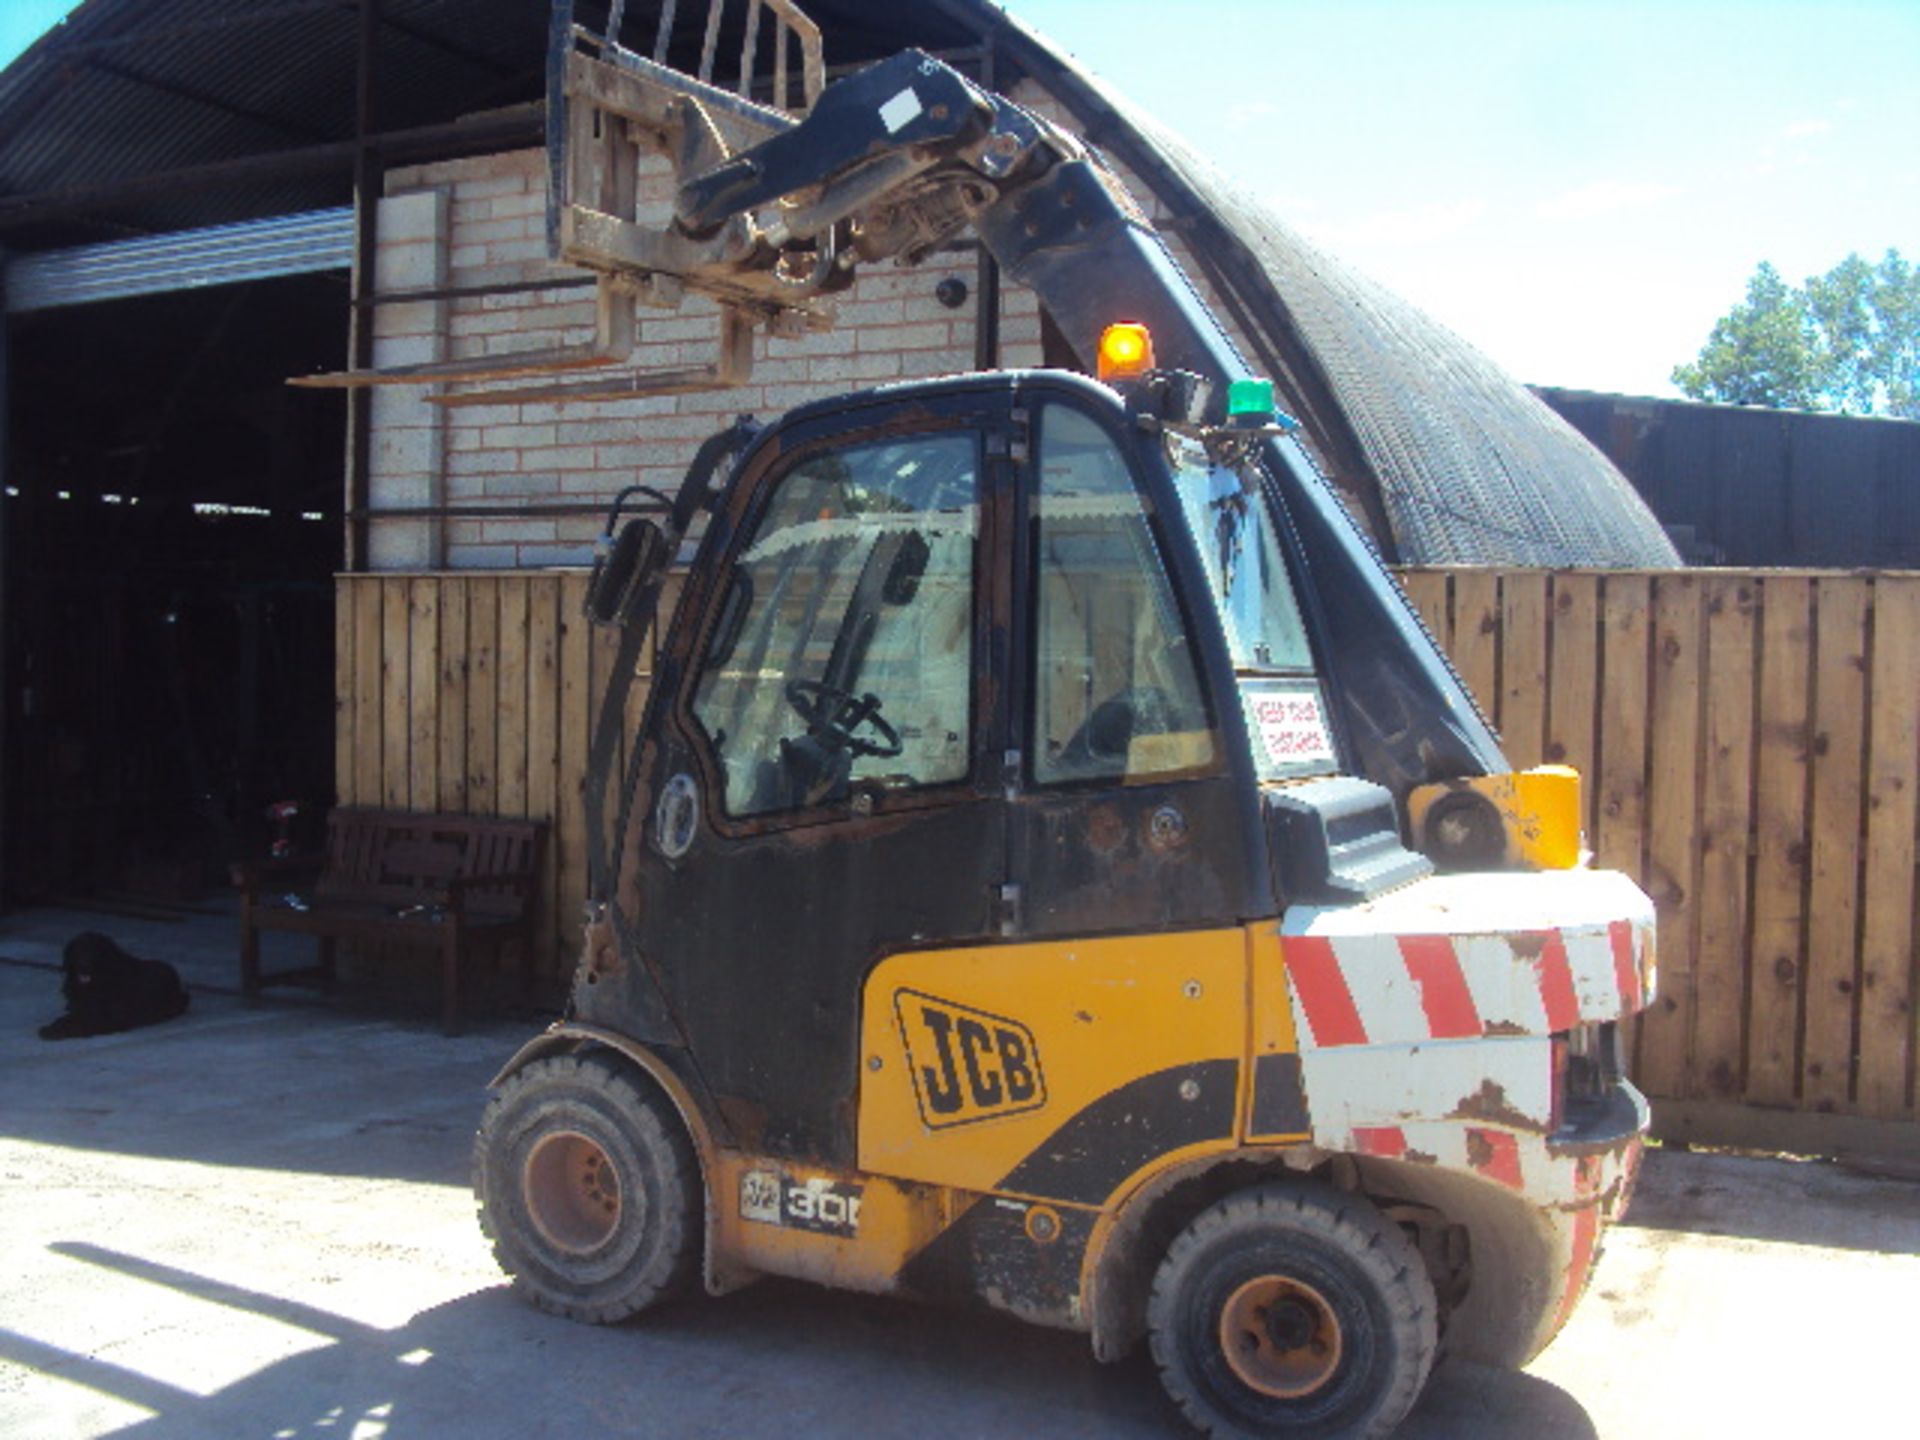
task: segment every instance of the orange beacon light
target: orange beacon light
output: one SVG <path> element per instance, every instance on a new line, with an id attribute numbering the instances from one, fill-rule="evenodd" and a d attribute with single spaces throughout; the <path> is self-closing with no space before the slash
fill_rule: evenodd
<path id="1" fill-rule="evenodd" d="M 1151 336 L 1146 326 L 1136 323 L 1117 323 L 1107 326 L 1100 337 L 1097 360 L 1097 376 L 1103 382 L 1136 376 L 1154 368 L 1155 363 Z"/>

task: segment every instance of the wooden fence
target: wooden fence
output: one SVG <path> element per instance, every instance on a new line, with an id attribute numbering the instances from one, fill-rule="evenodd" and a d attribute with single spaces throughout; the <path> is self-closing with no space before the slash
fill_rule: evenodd
<path id="1" fill-rule="evenodd" d="M 592 724 L 615 657 L 615 637 L 589 626 L 581 614 L 587 575 L 577 571 L 341 575 L 336 582 L 336 787 L 339 803 L 538 818 L 550 821 L 545 901 L 550 923 L 542 937 L 539 969 L 551 978 L 569 970 L 586 893 L 584 777 Z M 636 726 L 652 659 L 651 641 L 627 709 Z M 670 577 L 665 603 L 671 607 L 680 582 Z"/>
<path id="2" fill-rule="evenodd" d="M 1600 863 L 1635 875 L 1660 906 L 1660 998 L 1636 1037 L 1635 1073 L 1677 1133 L 1827 1150 L 1778 1117 L 1914 1121 L 1917 1038 L 1916 792 L 1920 790 L 1920 575 L 1769 571 L 1563 572 L 1477 570 L 1403 571 L 1410 594 L 1498 727 L 1513 763 L 1569 762 L 1586 776 L 1587 833 Z M 337 599 L 337 778 L 341 802 L 544 817 L 553 821 L 547 970 L 564 965 L 585 891 L 582 789 L 591 715 L 611 661 L 611 645 L 579 618 L 584 576 L 575 572 L 342 576 Z M 1732 1112 L 1776 1116 L 1757 1128 L 1726 1124 Z"/>
<path id="3" fill-rule="evenodd" d="M 1920 574 L 1693 571 L 1655 573 L 1415 570 L 1402 574 L 1412 597 L 1499 728 L 1513 763 L 1570 762 L 1584 774 L 1587 833 L 1599 863 L 1633 874 L 1659 905 L 1659 998 L 1638 1031 L 1634 1075 L 1650 1094 L 1676 1101 L 1892 1120 L 1914 1119 L 1916 1039 L 1916 782 L 1920 777 Z M 1805 1135 L 1804 1127 L 1756 1125 L 1753 1137 Z M 1728 1132 L 1705 1108 L 1704 1133 Z"/>

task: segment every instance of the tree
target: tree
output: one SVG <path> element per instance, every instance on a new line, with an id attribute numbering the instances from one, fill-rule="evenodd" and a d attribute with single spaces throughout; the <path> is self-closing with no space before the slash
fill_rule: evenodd
<path id="1" fill-rule="evenodd" d="M 1853 253 L 1824 275 L 1810 277 L 1802 288 L 1789 287 L 1771 264 L 1763 262 L 1748 282 L 1746 298 L 1716 323 L 1698 358 L 1673 370 L 1673 381 L 1691 398 L 1726 403 L 1920 418 L 1920 271 L 1891 248 L 1876 266 Z"/>

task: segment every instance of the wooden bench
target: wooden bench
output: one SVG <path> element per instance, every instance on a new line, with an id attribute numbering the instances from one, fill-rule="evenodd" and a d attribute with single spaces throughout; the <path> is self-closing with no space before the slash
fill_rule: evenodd
<path id="1" fill-rule="evenodd" d="M 241 942 L 242 990 L 251 1000 L 268 984 L 335 978 L 335 945 L 341 939 L 437 948 L 440 954 L 443 1022 L 447 1034 L 459 1032 L 461 966 L 475 951 L 492 950 L 497 966 L 507 944 L 519 945 L 522 999 L 530 989 L 539 885 L 543 871 L 545 825 L 525 820 L 340 807 L 329 813 L 325 857 L 305 860 L 274 860 L 234 866 L 234 880 L 243 890 Z M 318 965 L 309 969 L 262 974 L 259 935 L 268 930 L 312 934 L 318 938 Z M 317 868 L 319 878 L 308 888 L 287 888 L 294 879 Z"/>

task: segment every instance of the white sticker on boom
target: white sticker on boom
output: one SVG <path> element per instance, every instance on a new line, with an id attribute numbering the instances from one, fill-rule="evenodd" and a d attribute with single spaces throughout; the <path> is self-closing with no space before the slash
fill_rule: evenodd
<path id="1" fill-rule="evenodd" d="M 923 107 L 915 91 L 908 86 L 879 108 L 879 115 L 889 134 L 895 133 L 923 112 Z"/>

